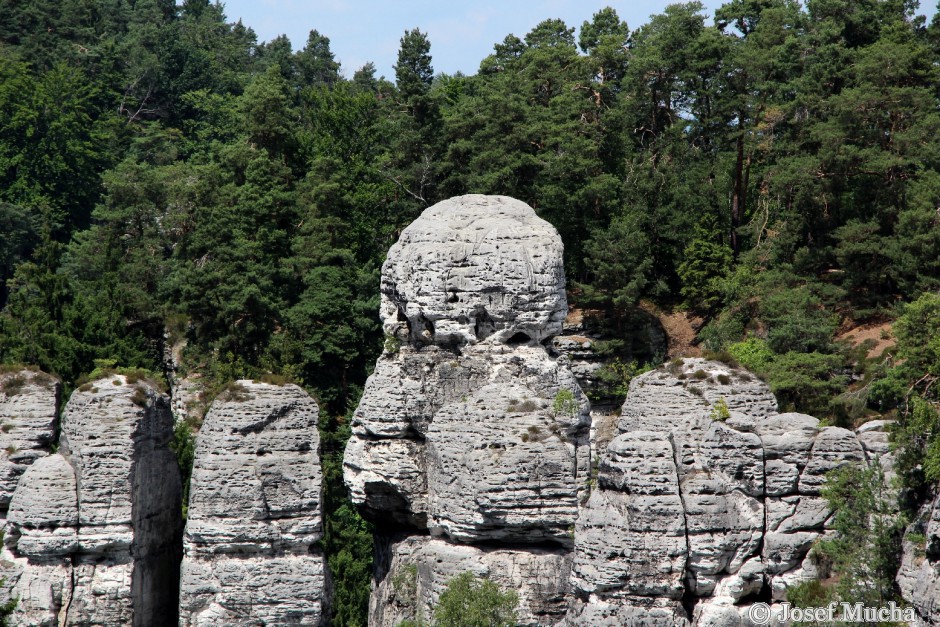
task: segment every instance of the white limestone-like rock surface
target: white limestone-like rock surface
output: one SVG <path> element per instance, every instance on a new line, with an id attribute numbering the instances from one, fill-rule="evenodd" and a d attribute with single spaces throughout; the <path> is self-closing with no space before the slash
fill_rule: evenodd
<path id="1" fill-rule="evenodd" d="M 0 374 L 0 518 L 6 510 L 19 480 L 26 469 L 38 459 L 49 454 L 55 435 L 60 384 L 55 378 L 38 371 L 24 369 Z"/>
<path id="2" fill-rule="evenodd" d="M 212 404 L 197 438 L 184 545 L 180 590 L 180 625 L 322 624 L 328 615 L 330 585 L 323 554 L 315 545 L 322 537 L 322 477 L 319 460 L 318 407 L 310 396 L 296 385 L 277 385 L 240 380 Z"/>
<path id="3" fill-rule="evenodd" d="M 425 536 L 413 536 L 402 539 L 387 541 L 389 545 L 379 548 L 388 561 L 379 565 L 370 602 L 370 625 L 377 627 L 393 627 L 403 621 L 420 617 L 428 621 L 448 581 L 465 572 L 471 572 L 480 577 L 487 577 L 505 590 L 515 591 L 519 597 L 518 624 L 524 626 L 555 624 L 564 619 L 567 608 L 566 598 L 572 553 L 563 549 L 546 549 L 479 547 L 448 542 L 444 539 Z"/>
<path id="4" fill-rule="evenodd" d="M 678 360 L 634 379 L 623 407 L 618 436 L 599 455 L 599 482 L 580 514 L 575 537 L 576 555 L 571 584 L 579 591 L 578 620 L 631 620 L 651 607 L 659 617 L 681 599 L 695 607 L 691 616 L 682 615 L 696 625 L 744 625 L 747 605 L 766 590 L 776 599 L 785 600 L 787 587 L 816 575 L 806 554 L 825 531 L 831 511 L 820 493 L 826 473 L 845 464 L 867 464 L 866 449 L 855 432 L 833 427 L 820 428 L 818 419 L 800 414 L 777 414 L 776 401 L 765 384 L 747 373 L 720 363 L 697 359 Z M 611 469 L 622 466 L 627 481 L 611 481 Z M 657 490 L 655 500 L 647 497 L 651 490 Z M 649 622 L 667 621 L 650 615 Z"/>
<path id="5" fill-rule="evenodd" d="M 4 539 L 5 549 L 0 561 L 3 567 L 4 588 L 17 602 L 11 622 L 15 624 L 46 624 L 57 625 L 66 618 L 65 611 L 71 601 L 73 591 L 72 576 L 72 557 L 78 550 L 78 495 L 75 471 L 63 455 L 53 454 L 38 460 L 27 469 L 22 478 L 22 484 L 11 499 Z"/>
<path id="6" fill-rule="evenodd" d="M 896 580 L 905 601 L 911 604 L 925 625 L 940 625 L 940 495 L 920 512 L 918 518 L 905 535 L 901 563 Z"/>
<path id="7" fill-rule="evenodd" d="M 13 624 L 166 625 L 176 624 L 179 546 L 181 528 L 180 485 L 176 456 L 169 449 L 173 423 L 168 398 L 147 382 L 117 373 L 86 384 L 74 392 L 65 409 L 62 421 L 59 452 L 40 459 L 24 473 L 11 500 L 5 539 L 5 554 L 12 558 L 14 576 L 7 579 L 14 597 L 20 598 L 12 618 Z"/>
<path id="8" fill-rule="evenodd" d="M 856 432 L 822 425 L 812 416 L 779 412 L 776 399 L 764 382 L 739 368 L 703 359 L 679 359 L 633 379 L 619 418 L 607 420 L 591 435 L 591 411 L 565 353 L 589 362 L 590 337 L 559 338 L 566 310 L 560 238 L 523 203 L 502 197 L 463 196 L 433 206 L 404 231 L 383 265 L 381 314 L 388 339 L 354 416 L 344 459 L 344 479 L 359 510 L 375 523 L 379 543 L 369 625 L 394 625 L 405 619 L 426 618 L 448 580 L 468 570 L 521 593 L 521 623 L 545 625 L 746 625 L 746 611 L 758 598 L 784 600 L 790 586 L 818 575 L 807 551 L 824 534 L 831 513 L 820 493 L 827 472 L 846 464 L 881 463 L 888 451 L 883 429 L 865 425 Z"/>
<path id="9" fill-rule="evenodd" d="M 561 240 L 554 228 L 523 203 L 506 197 L 470 195 L 447 200 L 428 209 L 404 231 L 383 265 L 381 317 L 389 339 L 354 414 L 351 437 L 344 455 L 344 477 L 354 503 L 376 524 L 380 561 L 397 564 L 401 559 L 417 565 L 422 607 L 427 609 L 449 580 L 465 570 L 490 575 L 502 585 L 523 588 L 525 624 L 552 624 L 563 619 L 569 604 L 568 582 L 575 523 L 590 480 L 590 409 L 566 357 L 548 351 L 549 340 L 560 333 L 567 311 Z M 388 580 L 380 569 L 369 624 L 394 624 L 407 615 L 385 604 L 392 596 Z M 539 581 L 540 594 L 526 592 L 529 580 Z"/>
<path id="10" fill-rule="evenodd" d="M 70 555 L 78 550 L 78 530 L 79 516 L 77 482 L 74 468 L 61 454 L 53 454 L 39 460 L 25 472 L 21 488 L 14 493 L 8 514 L 9 531 L 4 538 L 5 545 L 15 546 L 20 555 L 42 559 L 57 556 Z"/>
<path id="11" fill-rule="evenodd" d="M 551 399 L 538 396 L 532 388 L 517 384 L 495 383 L 480 388 L 465 401 L 449 404 L 436 414 L 430 426 L 427 439 L 429 528 L 432 534 L 444 534 L 459 542 L 496 541 L 518 544 L 532 544 L 547 540 L 570 545 L 572 528 L 577 517 L 579 491 L 583 488 L 589 465 L 589 446 L 583 435 L 586 425 L 577 405 L 568 413 L 556 410 Z"/>
<path id="12" fill-rule="evenodd" d="M 398 336 L 405 330 L 411 339 L 428 343 L 503 343 L 520 333 L 536 343 L 559 334 L 567 312 L 561 240 L 554 228 L 542 219 L 525 203 L 508 197 L 472 194 L 448 199 L 429 208 L 403 231 L 397 243 L 392 246 L 382 270 L 381 313 L 387 334 Z"/>
<path id="13" fill-rule="evenodd" d="M 604 596 L 610 594 L 631 604 L 644 604 L 643 597 L 681 598 L 688 554 L 685 519 L 671 443 L 667 434 L 650 431 L 634 431 L 619 436 L 608 446 L 608 455 L 601 458 L 596 484 L 575 526 L 575 554 L 572 580 L 574 587 L 584 595 Z"/>
<path id="14" fill-rule="evenodd" d="M 540 343 L 559 333 L 567 310 L 560 236 L 527 205 L 507 197 L 470 195 L 443 202 L 428 209 L 402 233 L 383 266 L 381 315 L 390 338 L 368 382 L 352 423 L 353 436 L 344 453 L 344 476 L 353 500 L 368 517 L 391 528 L 427 529 L 460 542 L 557 543 L 570 545 L 579 496 L 586 486 L 589 458 L 589 405 L 565 358 L 552 357 Z M 556 398 L 566 399 L 564 409 L 554 408 Z"/>

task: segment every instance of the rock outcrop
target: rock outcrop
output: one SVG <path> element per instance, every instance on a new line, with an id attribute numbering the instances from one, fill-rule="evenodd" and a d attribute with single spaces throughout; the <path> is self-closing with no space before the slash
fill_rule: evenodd
<path id="1" fill-rule="evenodd" d="M 452 199 L 431 207 L 402 233 L 383 266 L 381 316 L 389 339 L 355 413 L 344 461 L 345 480 L 355 503 L 376 523 L 386 566 L 377 571 L 370 624 L 387 625 L 428 612 L 449 579 L 466 570 L 487 574 L 506 587 L 521 591 L 523 625 L 557 621 L 567 610 L 567 580 L 579 499 L 586 495 L 589 466 L 589 405 L 565 358 L 551 355 L 545 346 L 561 329 L 567 311 L 561 241 L 556 231 L 523 203 L 509 198 L 472 195 Z M 395 590 L 414 571 L 414 594 Z"/>
<path id="2" fill-rule="evenodd" d="M 369 624 L 390 626 L 406 619 L 427 618 L 449 580 L 468 570 L 518 592 L 521 625 L 744 625 L 747 607 L 758 600 L 785 600 L 789 586 L 820 575 L 809 552 L 826 531 L 831 513 L 820 492 L 827 472 L 844 464 L 881 463 L 890 469 L 883 423 L 865 426 L 857 432 L 822 425 L 812 416 L 780 412 L 768 386 L 745 371 L 702 359 L 678 360 L 634 379 L 619 417 L 591 430 L 589 406 L 567 359 L 586 346 L 558 338 L 566 312 L 560 241 L 556 233 L 523 204 L 504 197 L 463 196 L 433 206 L 403 232 L 383 268 L 381 313 L 388 340 L 354 416 L 343 472 L 354 502 L 376 523 L 378 547 Z"/>
<path id="3" fill-rule="evenodd" d="M 933 502 L 925 506 L 915 522 L 907 531 L 904 538 L 901 565 L 897 575 L 897 581 L 903 597 L 915 610 L 925 625 L 940 625 L 940 495 Z"/>
<path id="4" fill-rule="evenodd" d="M 321 473 L 319 460 L 318 407 L 312 398 L 296 385 L 281 386 L 244 380 L 236 383 L 213 403 L 198 434 L 185 532 L 180 595 L 180 624 L 192 626 L 282 624 L 319 625 L 329 616 L 330 586 L 324 556 L 316 544 L 322 537 Z"/>
<path id="5" fill-rule="evenodd" d="M 593 416 L 579 380 L 595 385 L 598 364 L 587 337 L 559 339 L 567 309 L 560 237 L 529 206 L 510 198 L 470 195 L 433 206 L 402 233 L 383 266 L 381 316 L 388 339 L 353 418 L 342 470 L 353 501 L 375 523 L 377 544 L 369 625 L 391 627 L 407 620 L 428 620 L 450 581 L 468 571 L 517 593 L 519 625 L 645 625 L 718 627 L 750 624 L 746 612 L 753 603 L 784 601 L 794 585 L 823 575 L 811 549 L 829 530 L 832 514 L 822 494 L 828 472 L 847 464 L 879 464 L 889 478 L 894 471 L 886 421 L 872 421 L 855 431 L 822 425 L 814 416 L 780 412 L 768 386 L 740 368 L 702 359 L 679 359 L 633 379 L 623 406 Z M 198 434 L 185 532 L 182 527 L 178 462 L 169 448 L 175 419 L 198 422 L 201 384 L 197 378 L 175 381 L 175 405 L 152 384 L 133 375 L 112 374 L 82 386 L 72 396 L 56 429 L 58 382 L 39 372 L 0 373 L 0 516 L 6 522 L 0 566 L 0 603 L 15 596 L 15 625 L 321 625 L 330 621 L 331 581 L 322 549 L 323 515 L 317 403 L 299 387 L 243 380 L 228 387 L 213 403 Z M 926 625 L 940 622 L 940 498 L 923 509 L 906 534 L 898 586 Z"/>
<path id="6" fill-rule="evenodd" d="M 74 392 L 63 413 L 59 452 L 39 459 L 25 471 L 11 499 L 4 543 L 11 567 L 3 572 L 17 602 L 12 624 L 167 625 L 176 624 L 179 548 L 181 527 L 180 484 L 176 458 L 169 448 L 173 423 L 168 398 L 147 382 L 123 375 L 111 375 L 83 386 Z"/>
<path id="7" fill-rule="evenodd" d="M 0 519 L 4 515 L 21 476 L 36 460 L 49 454 L 55 437 L 55 427 L 60 389 L 58 381 L 45 373 L 24 369 L 0 374 Z"/>
<path id="8" fill-rule="evenodd" d="M 381 292 L 381 315 L 387 333 L 418 344 L 460 345 L 488 341 L 493 344 L 540 342 L 560 334 L 567 311 L 561 240 L 554 228 L 535 214 L 525 203 L 503 196 L 466 195 L 441 202 L 428 209 L 402 232 L 398 242 L 392 246 L 382 269 Z"/>
<path id="9" fill-rule="evenodd" d="M 818 419 L 801 414 L 778 414 L 776 401 L 765 384 L 740 369 L 700 359 L 674 360 L 668 366 L 634 378 L 622 411 L 618 434 L 599 455 L 597 484 L 577 522 L 572 580 L 576 601 L 572 615 L 574 624 L 625 624 L 647 615 L 650 624 L 745 625 L 746 607 L 758 597 L 785 600 L 788 586 L 818 576 L 808 551 L 824 532 L 831 513 L 820 493 L 827 472 L 846 463 L 866 463 L 866 452 L 856 432 L 820 425 Z"/>

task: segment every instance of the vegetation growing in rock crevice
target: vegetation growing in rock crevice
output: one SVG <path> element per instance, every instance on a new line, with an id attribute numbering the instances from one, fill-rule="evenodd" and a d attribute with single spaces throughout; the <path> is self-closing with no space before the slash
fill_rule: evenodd
<path id="1" fill-rule="evenodd" d="M 502 591 L 498 585 L 487 578 L 480 578 L 469 572 L 465 572 L 447 582 L 446 589 L 441 593 L 438 603 L 433 609 L 433 620 L 431 624 L 435 627 L 511 627 L 517 624 L 518 595 L 513 591 Z M 421 618 L 399 622 L 398 627 L 420 627 L 425 624 Z"/>

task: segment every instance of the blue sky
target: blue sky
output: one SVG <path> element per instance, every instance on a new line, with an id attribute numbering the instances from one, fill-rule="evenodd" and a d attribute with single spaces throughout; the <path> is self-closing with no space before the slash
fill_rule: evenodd
<path id="1" fill-rule="evenodd" d="M 654 0 L 615 2 L 608 0 L 476 0 L 472 2 L 417 0 L 222 0 L 230 22 L 240 19 L 254 30 L 262 42 L 285 33 L 291 40 L 295 49 L 303 48 L 310 30 L 315 29 L 330 38 L 332 50 L 348 76 L 369 60 L 375 63 L 378 73 L 394 80 L 393 69 L 401 37 L 406 29 L 417 27 L 427 34 L 431 43 L 432 62 L 436 72 L 475 74 L 483 58 L 509 33 L 522 37 L 544 19 L 561 18 L 570 26 L 578 27 L 600 9 L 611 5 L 632 29 L 646 22 L 651 14 L 660 13 L 669 2 Z M 723 0 L 705 0 L 706 12 L 710 17 Z"/>
<path id="2" fill-rule="evenodd" d="M 330 38 L 332 49 L 347 77 L 369 60 L 375 63 L 378 73 L 394 80 L 392 67 L 395 62 L 400 39 L 405 30 L 417 27 L 427 34 L 431 43 L 432 62 L 436 72 L 475 74 L 483 58 L 509 33 L 522 37 L 543 19 L 562 18 L 568 26 L 578 27 L 600 9 L 611 5 L 633 30 L 647 22 L 650 15 L 662 12 L 666 5 L 676 1 L 656 0 L 613 1 L 609 0 L 476 0 L 469 2 L 418 0 L 222 0 L 230 22 L 242 19 L 244 24 L 254 29 L 261 41 L 268 41 L 281 34 L 287 34 L 295 49 L 303 48 L 310 30 L 315 29 Z M 725 0 L 702 0 L 709 18 Z M 934 12 L 932 0 L 923 2 L 929 15 Z"/>

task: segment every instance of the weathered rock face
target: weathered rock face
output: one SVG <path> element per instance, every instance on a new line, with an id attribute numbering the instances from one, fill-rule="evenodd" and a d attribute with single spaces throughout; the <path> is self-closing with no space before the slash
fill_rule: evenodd
<path id="1" fill-rule="evenodd" d="M 747 606 L 760 594 L 769 593 L 774 600 L 785 600 L 787 587 L 817 575 L 807 552 L 824 531 L 831 512 L 819 492 L 827 472 L 846 463 L 866 463 L 866 454 L 858 435 L 844 429 L 820 426 L 817 419 L 799 414 L 776 414 L 776 401 L 765 385 L 748 374 L 716 362 L 688 358 L 633 379 L 623 409 L 618 436 L 600 453 L 598 483 L 581 513 L 576 529 L 572 582 L 578 601 L 574 609 L 575 625 L 588 619 L 599 624 L 613 624 L 647 614 L 652 624 L 743 625 Z"/>
<path id="2" fill-rule="evenodd" d="M 482 387 L 464 401 L 448 404 L 436 414 L 428 432 L 427 449 L 429 529 L 434 536 L 444 534 L 459 542 L 491 541 L 532 544 L 549 541 L 570 545 L 571 526 L 577 516 L 578 494 L 588 470 L 588 448 L 580 435 L 583 430 L 582 416 L 575 407 L 569 414 L 553 410 L 551 400 L 534 394 L 534 388 L 522 385 L 493 383 Z"/>
<path id="3" fill-rule="evenodd" d="M 0 518 L 4 515 L 21 476 L 36 460 L 49 454 L 55 435 L 55 426 L 60 388 L 58 381 L 42 372 L 23 370 L 0 374 Z"/>
<path id="4" fill-rule="evenodd" d="M 886 463 L 885 425 L 866 425 L 858 433 L 821 425 L 813 416 L 780 413 L 767 385 L 743 371 L 701 359 L 679 360 L 634 379 L 619 417 L 600 421 L 591 435 L 589 406 L 566 356 L 586 348 L 587 339 L 558 339 L 566 305 L 558 234 L 521 203 L 500 197 L 465 196 L 431 207 L 403 233 L 382 270 L 382 316 L 389 339 L 354 416 L 343 472 L 354 502 L 377 524 L 379 546 L 369 624 L 389 626 L 406 619 L 426 618 L 450 579 L 468 570 L 520 593 L 519 619 L 526 625 L 746 625 L 746 609 L 759 599 L 785 600 L 788 587 L 819 575 L 808 551 L 824 532 L 831 513 L 820 492 L 827 472 L 846 463 Z"/>
<path id="5" fill-rule="evenodd" d="M 549 444 L 536 444 L 553 437 L 559 444 L 548 463 L 572 469 L 572 463 L 579 464 L 582 480 L 587 470 L 587 403 L 565 361 L 551 359 L 542 346 L 473 345 L 465 346 L 458 352 L 435 346 L 421 347 L 403 346 L 395 353 L 381 356 L 352 421 L 353 435 L 345 455 L 345 478 L 353 498 L 371 517 L 421 529 L 428 527 L 428 499 L 439 505 L 438 491 L 450 489 L 442 484 L 428 484 L 428 463 L 432 463 L 431 474 L 436 476 L 444 465 L 458 464 L 467 480 L 475 483 L 481 477 L 469 473 L 493 467 L 462 455 L 472 449 L 486 446 L 489 454 L 515 464 L 524 449 L 542 450 Z M 552 408 L 556 395 L 564 389 L 572 393 L 571 406 L 557 412 Z M 464 433 L 462 424 L 473 414 L 479 427 L 478 434 Z M 568 472 L 567 489 L 572 498 L 580 487 L 573 472 Z M 532 473 L 539 474 L 539 461 L 529 457 Z M 442 411 L 448 417 L 435 426 L 432 422 Z M 462 456 L 455 460 L 448 456 L 449 449 L 457 450 Z M 508 478 L 495 476 L 492 480 L 504 483 Z M 485 429 L 486 444 L 477 439 L 482 434 Z M 513 385 L 512 393 L 498 389 Z M 519 494 L 518 499 L 527 500 L 529 495 Z M 573 514 L 566 526 L 573 524 Z"/>
<path id="6" fill-rule="evenodd" d="M 909 528 L 904 540 L 901 566 L 897 575 L 897 581 L 904 599 L 914 607 L 919 617 L 928 625 L 940 625 L 940 496 L 931 503 L 924 507 L 914 524 Z"/>
<path id="7" fill-rule="evenodd" d="M 12 624 L 37 625 L 58 625 L 64 618 L 74 592 L 72 556 L 79 552 L 78 533 L 78 490 L 74 468 L 61 454 L 54 454 L 40 459 L 27 469 L 10 503 L 4 542 L 9 551 L 4 551 L 4 558 L 11 558 L 10 564 L 4 563 L 4 585 L 10 587 L 10 595 L 18 599 Z"/>
<path id="8" fill-rule="evenodd" d="M 146 383 L 115 374 L 86 385 L 74 393 L 63 414 L 59 453 L 41 458 L 25 472 L 11 500 L 4 544 L 14 564 L 7 582 L 18 599 L 13 624 L 168 625 L 176 623 L 178 546 L 181 529 L 179 476 L 176 459 L 168 447 L 173 432 L 168 398 Z"/>
<path id="9" fill-rule="evenodd" d="M 608 448 L 609 455 L 601 458 L 595 487 L 582 511 L 575 530 L 575 551 L 572 583 L 580 598 L 588 600 L 578 613 L 579 621 L 606 621 L 631 620 L 632 613 L 652 608 L 646 601 L 656 601 L 656 613 L 666 617 L 682 614 L 681 602 L 688 550 L 683 505 L 680 493 L 672 445 L 667 434 L 645 431 L 636 431 L 616 438 Z"/>
<path id="10" fill-rule="evenodd" d="M 464 195 L 441 202 L 424 211 L 420 217 L 402 232 L 398 242 L 392 246 L 382 270 L 381 295 L 381 313 L 386 333 L 415 342 L 435 344 L 522 341 L 540 342 L 560 333 L 567 312 L 561 240 L 552 226 L 539 218 L 525 203 L 505 196 Z"/>
<path id="11" fill-rule="evenodd" d="M 370 623 L 384 626 L 429 609 L 448 580 L 466 570 L 488 575 L 522 595 L 521 620 L 528 625 L 555 622 L 565 614 L 574 525 L 589 476 L 589 405 L 565 358 L 552 357 L 543 344 L 559 333 L 567 311 L 560 237 L 526 205 L 510 198 L 473 195 L 451 199 L 428 209 L 402 233 L 383 266 L 381 315 L 390 338 L 354 415 L 352 436 L 345 453 L 344 474 L 354 502 L 377 524 L 387 566 L 377 571 Z M 416 591 L 404 605 L 393 584 L 414 568 Z"/>
<path id="12" fill-rule="evenodd" d="M 212 404 L 197 439 L 184 546 L 180 593 L 180 625 L 321 624 L 328 615 L 330 586 L 323 553 L 315 546 L 322 536 L 321 470 L 319 462 L 318 407 L 311 397 L 294 384 L 281 386 L 242 380 Z"/>
<path id="13" fill-rule="evenodd" d="M 571 566 L 571 552 L 564 549 L 535 548 L 529 547 L 504 548 L 453 543 L 444 539 L 425 536 L 411 536 L 403 539 L 383 538 L 378 552 L 385 560 L 377 565 L 376 586 L 370 600 L 370 626 L 393 627 L 404 620 L 429 619 L 449 580 L 465 572 L 489 578 L 505 590 L 512 590 L 519 594 L 521 625 L 534 625 L 554 624 L 563 619 L 567 610 L 568 577 Z"/>

